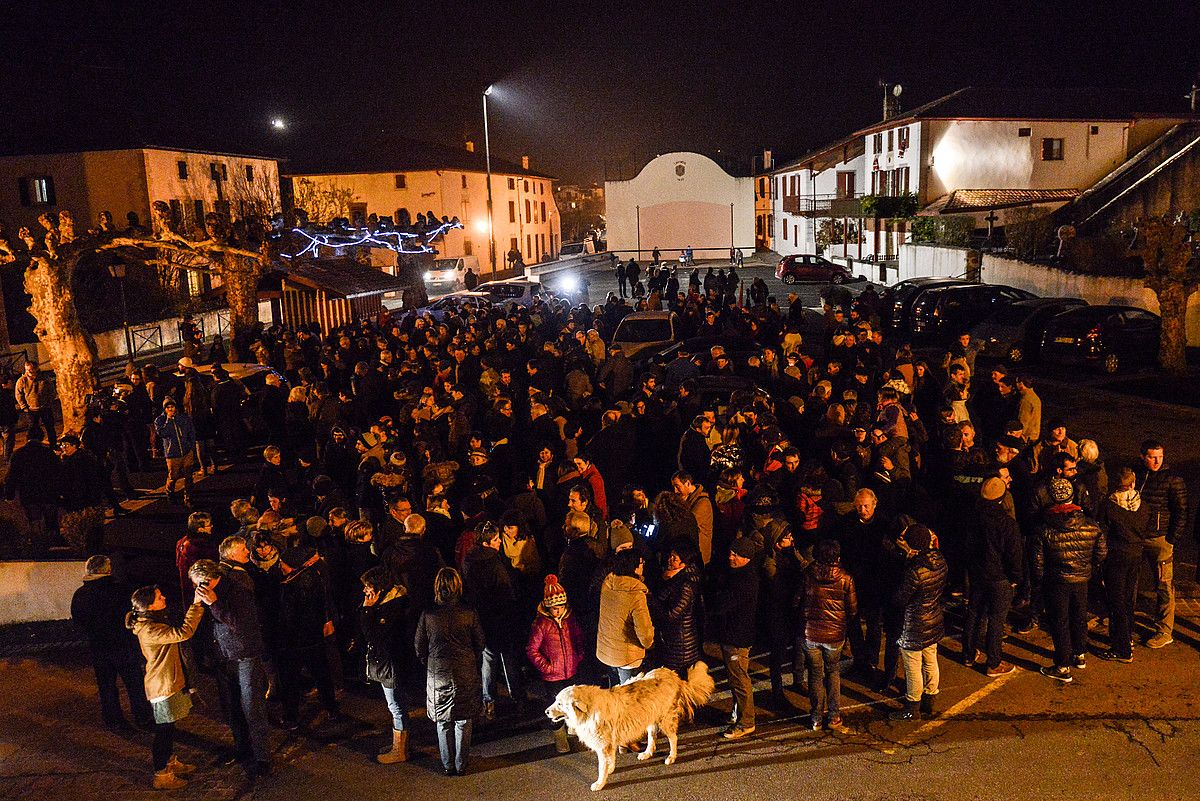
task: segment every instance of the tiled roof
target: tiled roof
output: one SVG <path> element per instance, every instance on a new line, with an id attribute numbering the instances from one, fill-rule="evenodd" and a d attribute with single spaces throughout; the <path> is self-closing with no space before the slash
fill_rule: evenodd
<path id="1" fill-rule="evenodd" d="M 1099 121 L 1104 120 L 1124 120 L 1142 116 L 1193 117 L 1183 93 L 1161 93 L 1127 89 L 1038 87 L 1019 88 L 965 87 L 879 124 L 888 126 L 914 119 L 990 119 Z"/>
<path id="2" fill-rule="evenodd" d="M 369 267 L 349 258 L 328 259 L 299 259 L 288 261 L 286 280 L 315 290 L 319 289 L 337 297 L 348 298 L 404 290 L 405 284 L 399 279 L 376 268 Z"/>
<path id="3" fill-rule="evenodd" d="M 1079 190 L 1073 189 L 959 189 L 939 198 L 920 211 L 921 215 L 966 213 L 1015 207 L 1040 203 L 1070 202 L 1080 195 Z"/>

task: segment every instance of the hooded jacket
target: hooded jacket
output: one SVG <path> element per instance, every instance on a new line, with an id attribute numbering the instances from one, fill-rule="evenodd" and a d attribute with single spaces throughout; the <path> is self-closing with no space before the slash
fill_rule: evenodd
<path id="1" fill-rule="evenodd" d="M 600 610 L 596 652 L 597 660 L 611 667 L 623 667 L 640 663 L 645 657 L 647 649 L 654 644 L 655 633 L 648 606 L 646 585 L 635 577 L 610 574 L 603 582 L 600 595 Z"/>
<path id="2" fill-rule="evenodd" d="M 832 645 L 843 641 L 846 636 L 848 621 L 857 615 L 857 595 L 854 580 L 839 564 L 828 565 L 817 562 L 811 565 L 805 573 L 800 603 L 804 619 L 804 636 L 807 641 Z"/>
<path id="3" fill-rule="evenodd" d="M 565 681 L 574 678 L 585 655 L 585 645 L 582 632 L 577 618 L 570 610 L 562 619 L 556 619 L 543 605 L 539 604 L 526 647 L 526 656 L 545 682 Z"/>
<path id="4" fill-rule="evenodd" d="M 1143 552 L 1145 541 L 1149 534 L 1150 511 L 1147 505 L 1143 503 L 1137 490 L 1115 491 L 1101 506 L 1101 524 L 1107 533 L 1108 558 L 1129 561 L 1138 559 Z"/>
<path id="5" fill-rule="evenodd" d="M 940 551 L 931 548 L 910 557 L 906 563 L 900 585 L 893 600 L 896 606 L 903 609 L 903 625 L 898 641 L 900 648 L 906 650 L 921 650 L 939 642 L 944 635 L 944 607 L 942 599 L 947 580 L 948 570 L 946 562 Z"/>

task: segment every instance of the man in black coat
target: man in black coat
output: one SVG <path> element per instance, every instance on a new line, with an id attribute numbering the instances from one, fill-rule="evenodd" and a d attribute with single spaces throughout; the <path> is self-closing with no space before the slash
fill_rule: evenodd
<path id="1" fill-rule="evenodd" d="M 524 705 L 524 690 L 517 648 L 524 621 L 520 620 L 516 595 L 507 559 L 501 555 L 501 533 L 493 523 L 483 523 L 476 533 L 476 545 L 465 556 L 463 567 L 464 598 L 478 613 L 485 637 L 486 646 L 483 653 L 482 674 L 485 718 L 492 719 L 495 715 L 495 686 L 498 670 L 502 672 L 511 699 L 520 714 Z"/>
<path id="2" fill-rule="evenodd" d="M 749 673 L 750 650 L 754 644 L 759 596 L 761 547 L 754 537 L 741 537 L 732 543 L 728 560 L 730 568 L 716 606 L 715 615 L 718 626 L 717 637 L 728 676 L 734 703 L 733 715 L 734 723 L 721 734 L 724 739 L 740 739 L 755 733 L 755 708 L 752 685 Z"/>
<path id="3" fill-rule="evenodd" d="M 1186 526 L 1188 515 L 1188 501 L 1186 485 L 1183 480 L 1165 461 L 1164 447 L 1157 440 L 1146 440 L 1141 447 L 1141 464 L 1135 471 L 1137 489 L 1150 514 L 1144 556 L 1152 565 L 1157 586 L 1157 603 L 1155 615 L 1156 633 L 1145 642 L 1148 647 L 1161 648 L 1173 642 L 1175 603 L 1175 592 L 1173 584 L 1173 548 Z"/>
<path id="4" fill-rule="evenodd" d="M 854 580 L 858 595 L 858 616 L 848 622 L 848 635 L 853 655 L 853 669 L 868 679 L 873 679 L 878 664 L 883 635 L 883 617 L 889 589 L 883 580 L 883 565 L 887 558 L 883 549 L 886 522 L 882 511 L 878 509 L 878 499 L 873 489 L 861 488 L 853 497 L 854 509 L 838 520 L 837 536 L 841 549 L 842 565 Z"/>
<path id="5" fill-rule="evenodd" d="M 677 453 L 676 465 L 678 470 L 691 474 L 699 484 L 710 490 L 715 490 L 715 484 L 712 480 L 710 469 L 711 452 L 707 440 L 713 424 L 705 415 L 698 415 L 693 418 L 689 427 L 680 438 Z"/>
<path id="6" fill-rule="evenodd" d="M 61 462 L 46 444 L 43 432 L 34 430 L 29 433 L 26 444 L 16 449 L 12 455 L 5 484 L 5 498 L 19 500 L 30 523 L 32 544 L 35 552 L 42 552 L 48 544 L 58 539 L 58 505 L 61 476 Z"/>
<path id="7" fill-rule="evenodd" d="M 90 452 L 82 448 L 79 437 L 68 433 L 59 440 L 62 466 L 60 475 L 63 513 L 59 522 L 62 533 L 69 544 L 88 555 L 97 554 L 103 547 L 104 504 L 111 487 L 97 458 Z"/>
<path id="8" fill-rule="evenodd" d="M 1018 524 L 1005 507 L 1006 485 L 1003 479 L 994 476 L 982 482 L 977 509 L 977 522 L 969 529 L 965 550 L 966 564 L 970 588 L 967 618 L 964 625 L 963 644 L 964 664 L 970 666 L 984 660 L 988 677 L 996 677 L 1013 672 L 1016 667 L 1003 660 L 1003 642 L 1005 627 L 1015 588 L 1022 575 L 1023 558 L 1022 537 Z M 985 625 L 987 629 L 986 641 L 981 640 Z M 979 644 L 984 644 L 983 653 L 979 653 Z"/>
<path id="9" fill-rule="evenodd" d="M 97 683 L 103 724 L 112 732 L 126 733 L 132 730 L 122 713 L 116 679 L 121 678 L 129 698 L 130 711 L 138 727 L 149 730 L 154 724 L 153 713 L 145 695 L 143 678 L 144 668 L 136 640 L 124 624 L 125 616 L 129 609 L 130 590 L 112 577 L 112 566 L 108 556 L 96 555 L 87 560 L 82 586 L 74 593 L 71 605 L 72 620 L 87 640 Z"/>

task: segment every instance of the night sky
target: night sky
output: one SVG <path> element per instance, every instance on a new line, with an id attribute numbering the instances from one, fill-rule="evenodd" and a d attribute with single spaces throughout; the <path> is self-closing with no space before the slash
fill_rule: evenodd
<path id="1" fill-rule="evenodd" d="M 422 3 L 418 4 L 258 3 L 245 5 L 165 2 L 125 11 L 89 11 L 90 3 L 26 3 L 24 10 L 6 11 L 0 27 L 0 147 L 5 151 L 62 148 L 78 137 L 223 142 L 244 150 L 286 153 L 328 147 L 364 131 L 380 129 L 450 145 L 482 137 L 480 93 L 491 82 L 497 86 L 491 107 L 493 153 L 509 157 L 530 154 L 536 167 L 570 181 L 590 181 L 635 170 L 654 154 L 676 150 L 704 151 L 745 174 L 763 146 L 792 157 L 880 118 L 880 78 L 904 84 L 903 107 L 910 108 L 965 85 L 1115 86 L 1185 93 L 1200 68 L 1200 3 L 805 3 L 712 5 L 642 2 L 620 11 L 617 5 Z M 268 129 L 274 115 L 290 123 L 283 136 Z"/>

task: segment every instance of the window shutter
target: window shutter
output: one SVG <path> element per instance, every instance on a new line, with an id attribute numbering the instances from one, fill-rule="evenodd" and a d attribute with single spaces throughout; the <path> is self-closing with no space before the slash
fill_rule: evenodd
<path id="1" fill-rule="evenodd" d="M 19 178 L 17 182 L 21 205 L 27 207 L 31 205 L 30 189 L 29 184 L 29 180 L 25 178 Z"/>
<path id="2" fill-rule="evenodd" d="M 46 188 L 47 202 L 50 205 L 56 205 L 56 195 L 53 178 L 47 175 L 44 179 Z"/>

